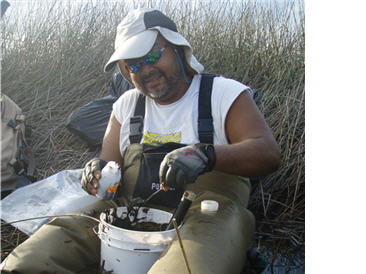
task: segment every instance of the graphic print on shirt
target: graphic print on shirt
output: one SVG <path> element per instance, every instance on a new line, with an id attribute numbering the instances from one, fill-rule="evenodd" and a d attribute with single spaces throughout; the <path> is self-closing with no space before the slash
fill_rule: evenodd
<path id="1" fill-rule="evenodd" d="M 169 142 L 180 143 L 181 141 L 181 132 L 173 133 L 164 135 L 164 134 L 149 132 L 148 131 L 144 133 L 144 138 L 143 143 L 146 143 L 151 145 L 158 146 Z"/>

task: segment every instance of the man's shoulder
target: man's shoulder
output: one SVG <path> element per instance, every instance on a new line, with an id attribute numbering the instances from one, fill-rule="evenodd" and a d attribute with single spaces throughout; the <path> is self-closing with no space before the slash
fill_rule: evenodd
<path id="1" fill-rule="evenodd" d="M 243 91 L 249 88 L 248 86 L 237 80 L 225 77 L 226 76 L 219 75 L 214 78 L 213 87 L 214 90 L 225 91 L 232 90 L 230 89 Z"/>
<path id="2" fill-rule="evenodd" d="M 203 73 L 195 76 L 196 77 L 200 77 L 201 80 L 202 78 L 202 76 L 205 75 L 211 75 L 215 76 L 213 80 L 213 87 L 218 86 L 226 85 L 227 86 L 234 85 L 238 86 L 236 85 L 246 86 L 246 85 L 239 81 L 225 76 L 220 74 L 210 73 Z"/>
<path id="3" fill-rule="evenodd" d="M 121 95 L 122 98 L 127 98 L 125 99 L 132 97 L 137 97 L 139 95 L 139 91 L 135 88 L 127 90 L 124 94 Z"/>
<path id="4" fill-rule="evenodd" d="M 244 84 L 239 81 L 232 78 L 229 78 L 223 75 L 217 75 L 215 78 L 216 81 L 222 83 L 220 82 L 227 83 L 233 83 L 233 82 L 242 84 L 242 85 Z"/>
<path id="5" fill-rule="evenodd" d="M 114 104 L 114 109 L 123 109 L 127 110 L 134 107 L 137 101 L 137 99 L 140 93 L 139 92 L 135 87 L 134 89 L 132 89 L 128 90 L 121 95 Z"/>
<path id="6" fill-rule="evenodd" d="M 140 95 L 139 91 L 135 88 L 128 90 L 121 95 L 117 101 L 121 102 L 130 102 L 131 100 L 133 101 Z"/>

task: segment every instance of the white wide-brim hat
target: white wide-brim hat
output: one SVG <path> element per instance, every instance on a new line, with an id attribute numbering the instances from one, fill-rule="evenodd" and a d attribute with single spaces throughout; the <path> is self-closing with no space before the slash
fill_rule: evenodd
<path id="1" fill-rule="evenodd" d="M 152 48 L 159 33 L 169 42 L 175 45 L 184 47 L 185 57 L 187 65 L 194 71 L 198 73 L 202 72 L 204 68 L 197 60 L 192 53 L 192 49 L 189 43 L 177 30 L 176 25 L 173 21 L 158 10 L 143 8 L 132 10 L 118 25 L 115 43 L 115 51 L 110 58 L 104 68 L 106 72 L 113 68 L 116 62 L 120 60 L 139 58 L 146 55 Z M 128 78 L 127 71 L 121 71 L 127 80 Z"/>

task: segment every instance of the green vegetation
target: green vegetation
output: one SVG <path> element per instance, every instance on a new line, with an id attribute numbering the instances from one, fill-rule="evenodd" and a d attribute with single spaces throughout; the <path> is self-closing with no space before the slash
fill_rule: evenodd
<path id="1" fill-rule="evenodd" d="M 177 22 L 179 29 L 192 44 L 196 57 L 204 65 L 207 72 L 219 73 L 242 82 L 260 91 L 258 104 L 279 143 L 282 155 L 282 162 L 279 170 L 263 179 L 253 187 L 252 201 L 250 207 L 257 217 L 257 244 L 269 243 L 282 251 L 284 242 L 304 249 L 305 187 L 305 138 L 304 131 L 305 121 L 304 92 L 305 66 L 304 62 L 305 42 L 303 2 L 287 3 L 269 1 L 270 6 L 263 1 L 197 1 L 195 6 L 189 1 L 94 1 L 53 1 L 31 1 L 26 11 L 15 5 L 11 6 L 2 22 L 2 53 L 1 90 L 21 106 L 27 118 L 28 125 L 32 128 L 31 145 L 38 161 L 38 180 L 62 170 L 80 168 L 95 154 L 65 128 L 64 121 L 74 109 L 107 94 L 107 87 L 111 74 L 103 73 L 103 66 L 113 52 L 116 26 L 131 7 L 138 3 L 142 6 L 158 8 Z"/>

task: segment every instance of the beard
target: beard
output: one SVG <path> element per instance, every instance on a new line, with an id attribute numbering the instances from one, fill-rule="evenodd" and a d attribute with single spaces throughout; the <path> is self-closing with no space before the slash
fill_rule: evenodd
<path id="1" fill-rule="evenodd" d="M 176 88 L 181 80 L 181 76 L 179 71 L 175 71 L 170 77 L 166 75 L 163 71 L 158 70 L 151 73 L 145 76 L 141 80 L 141 85 L 136 85 L 137 89 L 145 95 L 155 100 L 164 102 L 174 96 Z M 148 87 L 147 85 L 151 80 L 162 76 L 163 81 L 160 85 L 156 86 Z"/>

